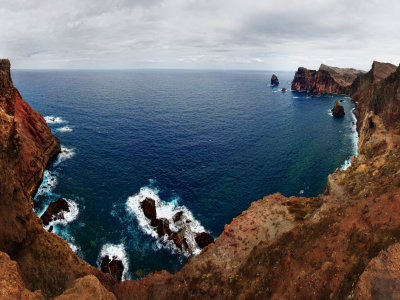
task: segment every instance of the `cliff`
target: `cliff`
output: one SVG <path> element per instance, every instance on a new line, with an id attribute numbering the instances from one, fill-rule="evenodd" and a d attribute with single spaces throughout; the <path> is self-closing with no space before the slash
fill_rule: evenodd
<path id="1" fill-rule="evenodd" d="M 9 60 L 4 59 L 0 61 L 0 195 L 0 259 L 6 266 L 18 264 L 17 268 L 5 267 L 4 271 L 10 270 L 11 274 L 4 274 L 3 278 L 18 278 L 9 282 L 19 283 L 10 295 L 31 295 L 24 290 L 25 287 L 32 291 L 41 289 L 46 299 L 60 294 L 77 278 L 91 274 L 97 275 L 106 285 L 111 279 L 96 269 L 79 259 L 64 240 L 54 234 L 45 231 L 40 220 L 33 211 L 33 198 L 42 180 L 43 172 L 49 162 L 56 157 L 60 151 L 60 144 L 58 139 L 53 136 L 43 117 L 29 106 L 12 83 Z M 21 296 L 14 298 L 10 297 L 0 299 L 25 299 Z M 14 262 L 9 263 L 9 256 Z"/>
<path id="2" fill-rule="evenodd" d="M 0 259 L 0 298 L 9 299 L 113 299 L 339 299 L 389 299 L 397 297 L 400 289 L 400 263 L 398 256 L 400 249 L 400 138 L 397 128 L 400 123 L 399 107 L 400 95 L 400 67 L 388 77 L 372 82 L 368 88 L 368 97 L 359 102 L 361 128 L 359 128 L 358 156 L 352 158 L 352 166 L 344 172 L 338 170 L 328 176 L 326 192 L 316 197 L 285 197 L 278 193 L 253 202 L 249 208 L 227 225 L 218 239 L 189 261 L 181 271 L 173 275 L 165 271 L 155 272 L 138 282 L 128 280 L 117 284 L 109 276 L 90 266 L 76 256 L 64 240 L 42 229 L 40 218 L 33 214 L 31 194 L 40 181 L 35 165 L 26 165 L 31 160 L 20 155 L 36 155 L 43 166 L 59 151 L 58 141 L 53 137 L 39 114 L 30 110 L 13 86 L 8 68 L 2 67 L 9 61 L 1 61 L 1 74 L 2 107 L 0 111 L 1 166 L 2 175 L 0 201 L 2 217 Z M 17 121 L 17 111 L 21 112 Z"/>
<path id="3" fill-rule="evenodd" d="M 335 93 L 340 94 L 345 94 L 350 86 L 357 77 L 365 73 L 364 71 L 348 68 L 340 68 L 332 67 L 322 64 L 321 65 L 318 71 L 314 70 L 309 70 L 300 66 L 294 77 L 291 89 L 294 90 L 310 90 L 319 94 Z"/>
<path id="4" fill-rule="evenodd" d="M 387 123 L 392 123 L 392 114 L 395 113 L 397 104 L 395 103 L 386 103 L 385 100 L 377 99 L 377 97 L 385 98 L 390 102 L 397 98 L 395 95 L 389 95 L 387 91 L 382 91 L 382 89 L 392 89 L 390 82 L 386 80 L 392 73 L 396 72 L 397 67 L 389 63 L 382 63 L 374 61 L 371 70 L 365 74 L 356 78 L 350 88 L 351 100 L 357 102 L 356 108 L 359 121 L 357 125 L 358 130 L 362 127 L 363 121 L 363 117 L 367 111 L 374 111 L 376 114 L 381 113 L 385 110 L 383 120 Z M 376 84 L 383 80 L 384 80 L 380 86 L 372 87 Z"/>

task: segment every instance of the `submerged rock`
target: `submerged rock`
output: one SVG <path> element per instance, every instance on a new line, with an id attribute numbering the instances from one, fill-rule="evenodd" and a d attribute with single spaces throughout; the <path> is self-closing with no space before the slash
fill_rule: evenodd
<path id="1" fill-rule="evenodd" d="M 155 200 L 154 200 L 150 198 L 145 198 L 145 200 L 141 202 L 141 206 L 143 210 L 145 216 L 150 219 L 155 219 L 157 216 L 156 211 Z"/>
<path id="2" fill-rule="evenodd" d="M 336 100 L 335 103 L 334 108 L 331 110 L 334 117 L 340 117 L 345 115 L 344 108 L 342 105 L 340 105 L 338 100 Z"/>
<path id="3" fill-rule="evenodd" d="M 68 212 L 70 211 L 68 202 L 64 199 L 61 198 L 51 203 L 50 204 L 46 210 L 40 218 L 42 219 L 44 225 L 48 225 L 51 221 L 64 219 L 64 212 Z"/>
<path id="4" fill-rule="evenodd" d="M 274 73 L 271 78 L 271 85 L 279 85 L 279 81 L 278 78 Z"/>
<path id="5" fill-rule="evenodd" d="M 195 239 L 196 242 L 200 248 L 203 248 L 212 243 L 214 243 L 214 238 L 209 234 L 205 232 L 201 232 L 203 233 L 197 233 Z"/>
<path id="6" fill-rule="evenodd" d="M 178 233 L 176 232 L 172 232 L 170 236 L 168 238 L 169 240 L 173 240 L 173 241 L 177 247 L 181 250 L 182 250 L 182 242 L 180 238 Z"/>
<path id="7" fill-rule="evenodd" d="M 103 273 L 107 273 L 111 274 L 112 278 L 118 283 L 121 282 L 124 268 L 122 261 L 115 258 L 114 256 L 112 260 L 111 261 L 108 255 L 106 255 L 102 260 L 101 266 L 101 270 Z"/>
<path id="8" fill-rule="evenodd" d="M 286 90 L 286 88 L 282 88 L 282 92 L 285 92 Z"/>

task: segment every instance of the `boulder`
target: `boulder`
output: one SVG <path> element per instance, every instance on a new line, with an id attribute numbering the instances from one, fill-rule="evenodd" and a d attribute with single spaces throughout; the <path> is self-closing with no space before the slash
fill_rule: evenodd
<path id="1" fill-rule="evenodd" d="M 156 227 L 156 230 L 160 238 L 166 234 L 169 235 L 171 234 L 171 231 L 169 227 L 169 221 L 165 218 L 161 218 L 159 219 L 152 219 L 151 223 L 150 224 L 151 226 Z"/>
<path id="2" fill-rule="evenodd" d="M 278 78 L 274 73 L 271 78 L 271 85 L 279 85 L 279 81 Z"/>
<path id="3" fill-rule="evenodd" d="M 180 221 L 181 219 L 182 214 L 183 216 L 183 211 L 178 211 L 173 217 L 173 221 L 176 222 Z"/>
<path id="4" fill-rule="evenodd" d="M 64 199 L 61 198 L 51 203 L 41 217 L 42 220 L 44 225 L 48 225 L 51 221 L 57 220 L 64 219 L 64 212 L 68 212 L 70 211 L 68 202 Z"/>
<path id="5" fill-rule="evenodd" d="M 102 260 L 101 267 L 101 271 L 104 273 L 110 273 L 115 282 L 119 283 L 122 279 L 122 276 L 124 268 L 123 264 L 121 260 L 117 260 L 115 256 L 111 261 L 108 255 L 106 255 Z"/>
<path id="6" fill-rule="evenodd" d="M 141 202 L 141 206 L 143 210 L 145 216 L 150 219 L 155 219 L 157 216 L 156 211 L 155 200 L 154 200 L 150 198 L 145 198 L 145 200 Z"/>
<path id="7" fill-rule="evenodd" d="M 285 92 L 286 90 L 286 88 L 282 88 L 282 92 Z"/>
<path id="8" fill-rule="evenodd" d="M 202 248 L 203 248 L 212 243 L 214 243 L 214 238 L 209 234 L 205 232 L 201 232 L 203 233 L 196 233 L 196 235 L 195 240 L 199 247 Z"/>
<path id="9" fill-rule="evenodd" d="M 92 275 L 89 275 L 82 278 L 76 279 L 73 283 L 72 287 L 64 291 L 64 293 L 57 297 L 53 300 L 116 300 L 116 297 L 103 286 L 96 277 Z"/>
<path id="10" fill-rule="evenodd" d="M 182 250 L 182 242 L 177 232 L 172 232 L 170 236 L 168 238 L 169 240 L 173 240 L 173 241 L 177 247 L 181 250 Z"/>
<path id="11" fill-rule="evenodd" d="M 345 114 L 343 106 L 339 104 L 338 100 L 336 100 L 335 103 L 334 108 L 331 110 L 334 117 L 341 117 L 345 115 Z"/>

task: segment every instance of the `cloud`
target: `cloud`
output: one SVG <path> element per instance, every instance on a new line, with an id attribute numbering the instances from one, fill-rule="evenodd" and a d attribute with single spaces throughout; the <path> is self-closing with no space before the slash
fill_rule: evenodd
<path id="1" fill-rule="evenodd" d="M 310 68 L 317 68 L 320 63 L 331 63 L 341 67 L 352 67 L 369 70 L 372 60 L 388 61 L 396 64 L 400 62 L 397 45 L 400 39 L 398 14 L 400 6 L 396 1 L 382 1 L 368 0 L 357 2 L 346 0 L 326 1 L 306 0 L 302 1 L 286 0 L 278 2 L 251 0 L 205 0 L 201 1 L 189 0 L 106 0 L 68 1 L 52 0 L 8 1 L 0 0 L 0 56 L 10 58 L 14 68 L 135 68 L 140 67 L 181 68 L 245 68 L 293 70 L 295 62 Z"/>

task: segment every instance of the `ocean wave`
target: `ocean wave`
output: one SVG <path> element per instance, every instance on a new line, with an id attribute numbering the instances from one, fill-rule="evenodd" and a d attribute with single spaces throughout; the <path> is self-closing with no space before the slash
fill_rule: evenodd
<path id="1" fill-rule="evenodd" d="M 51 115 L 52 116 L 45 116 L 44 118 L 47 124 L 58 124 L 64 123 L 68 122 L 64 120 L 60 117 L 55 117 Z"/>
<path id="2" fill-rule="evenodd" d="M 129 275 L 128 276 L 129 266 L 129 262 L 125 247 L 123 243 L 117 245 L 115 244 L 108 243 L 103 245 L 100 251 L 97 261 L 97 266 L 100 270 L 102 260 L 107 254 L 111 260 L 113 259 L 117 259 L 122 261 L 124 268 L 122 276 L 122 280 L 124 280 L 131 279 Z"/>
<path id="3" fill-rule="evenodd" d="M 345 170 L 351 166 L 351 157 L 353 156 L 357 156 L 358 154 L 358 148 L 357 146 L 359 138 L 356 125 L 357 123 L 357 119 L 353 113 L 351 113 L 352 122 L 350 126 L 351 126 L 351 134 L 352 152 L 352 156 L 351 156 L 347 159 L 345 161 L 341 167 L 340 166 L 340 170 Z"/>
<path id="4" fill-rule="evenodd" d="M 53 163 L 53 167 L 55 167 L 59 165 L 62 162 L 75 156 L 75 149 L 73 148 L 68 148 L 62 145 L 61 146 L 61 151 L 58 156 L 56 160 Z"/>
<path id="5" fill-rule="evenodd" d="M 126 203 L 126 210 L 137 218 L 140 228 L 143 232 L 158 240 L 158 242 L 154 244 L 157 250 L 162 248 L 166 248 L 175 253 L 183 253 L 186 255 L 196 255 L 201 252 L 201 250 L 195 241 L 195 237 L 196 233 L 207 232 L 197 219 L 195 219 L 191 211 L 185 205 L 179 205 L 179 198 L 177 197 L 168 202 L 161 200 L 158 195 L 159 191 L 158 189 L 151 185 L 140 188 L 142 189 L 136 195 L 129 197 Z M 140 203 L 147 198 L 151 198 L 155 201 L 157 218 L 163 218 L 168 219 L 171 231 L 179 232 L 186 240 L 188 247 L 187 252 L 183 252 L 177 247 L 173 241 L 169 240 L 167 235 L 160 238 L 159 237 L 154 227 L 150 226 L 150 220 L 145 216 Z M 174 222 L 173 218 L 178 211 L 183 211 L 180 221 Z"/>
<path id="6" fill-rule="evenodd" d="M 73 127 L 71 126 L 66 126 L 62 127 L 54 129 L 55 132 L 71 132 L 73 131 Z"/>

